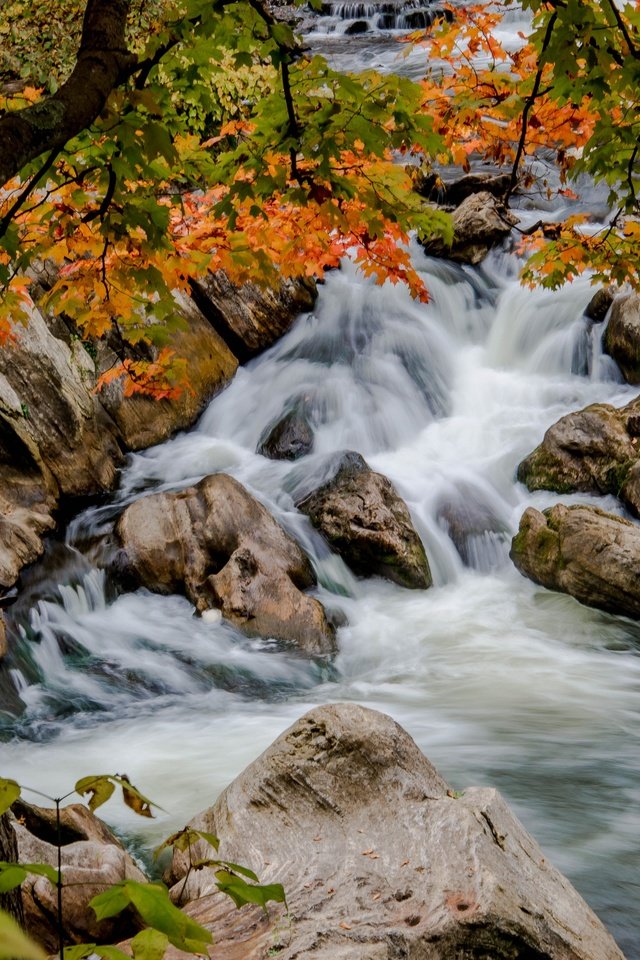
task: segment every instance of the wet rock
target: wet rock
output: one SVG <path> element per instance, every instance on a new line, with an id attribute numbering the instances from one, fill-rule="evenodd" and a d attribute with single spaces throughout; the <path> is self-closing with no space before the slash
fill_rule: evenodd
<path id="1" fill-rule="evenodd" d="M 308 558 L 263 506 L 235 480 L 223 474 L 216 474 L 179 493 L 154 494 L 134 502 L 123 513 L 116 527 L 122 550 L 116 557 L 121 572 L 126 569 L 130 578 L 158 593 L 185 593 L 200 611 L 216 608 L 247 635 L 269 637 L 293 643 L 311 654 L 332 652 L 335 645 L 334 632 L 319 602 L 301 591 L 314 585 L 315 578 Z"/>
<path id="2" fill-rule="evenodd" d="M 473 265 L 481 262 L 493 246 L 502 242 L 510 233 L 517 219 L 495 196 L 485 191 L 468 196 L 454 211 L 452 215 L 454 234 L 453 244 L 449 247 L 440 238 L 423 241 L 425 252 L 431 256 L 445 257 L 454 261 Z"/>
<path id="3" fill-rule="evenodd" d="M 598 290 L 594 295 L 585 309 L 584 316 L 594 323 L 599 323 L 604 320 L 615 297 L 616 289 L 611 286 L 607 286 Z"/>
<path id="4" fill-rule="evenodd" d="M 276 423 L 269 427 L 259 442 L 256 452 L 270 459 L 285 460 L 295 460 L 311 452 L 313 448 L 314 434 L 309 418 L 298 405 L 284 415 Z"/>
<path id="5" fill-rule="evenodd" d="M 521 520 L 519 531 L 512 542 L 511 557 L 515 565 L 524 576 L 549 589 L 569 594 L 585 605 L 640 620 L 640 528 L 630 521 L 589 506 L 559 504 L 542 512 L 528 507 Z"/>
<path id="6" fill-rule="evenodd" d="M 633 513 L 639 513 L 640 495 L 634 473 L 627 483 L 630 472 L 640 457 L 640 400 L 635 399 L 621 409 L 605 404 L 594 404 L 582 410 L 566 415 L 548 429 L 542 443 L 518 466 L 517 477 L 532 491 L 542 489 L 553 490 L 560 493 L 581 492 L 618 495 Z"/>
<path id="7" fill-rule="evenodd" d="M 70 943 L 94 942 L 107 943 L 135 933 L 140 927 L 140 921 L 132 912 L 126 911 L 111 920 L 97 921 L 94 912 L 88 905 L 92 898 L 120 880 L 131 879 L 143 882 L 145 877 L 121 844 L 102 822 L 79 803 L 62 808 L 62 843 L 63 911 L 65 934 Z M 16 836 L 19 861 L 29 863 L 46 863 L 57 867 L 57 849 L 55 845 L 55 812 L 21 802 L 13 808 L 17 818 L 11 822 Z M 48 951 L 56 951 L 57 891 L 46 878 L 30 874 L 22 885 L 22 894 L 26 931 Z"/>
<path id="8" fill-rule="evenodd" d="M 306 514 L 334 550 L 339 553 L 355 573 L 362 576 L 380 576 L 406 587 L 423 590 L 431 585 L 431 575 L 424 547 L 413 526 L 407 507 L 387 478 L 371 470 L 362 457 L 354 452 L 347 452 L 340 457 L 333 478 L 295 504 Z"/>
<path id="9" fill-rule="evenodd" d="M 244 363 L 279 339 L 289 328 L 299 313 L 312 309 L 317 295 L 315 284 L 309 280 L 287 280 L 272 288 L 263 288 L 251 283 L 244 284 L 240 287 L 234 286 L 223 271 L 219 271 L 192 285 L 193 298 L 198 307 L 240 362 Z"/>
<path id="10" fill-rule="evenodd" d="M 316 288 L 303 282 L 286 281 L 273 290 L 247 285 L 238 291 L 223 275 L 215 275 L 205 289 L 196 291 L 208 310 L 206 317 L 188 297 L 176 296 L 176 311 L 185 326 L 171 334 L 173 350 L 187 360 L 189 387 L 172 400 L 157 400 L 139 396 L 125 397 L 123 384 L 115 381 L 96 393 L 97 377 L 119 360 L 110 341 L 85 341 L 67 318 L 45 316 L 33 307 L 25 325 L 16 324 L 15 341 L 0 348 L 0 587 L 14 584 L 21 569 L 41 556 L 43 535 L 55 528 L 54 512 L 70 498 L 93 496 L 113 489 L 125 452 L 162 442 L 175 432 L 192 424 L 209 400 L 230 381 L 239 363 L 274 341 L 287 329 L 298 312 L 312 306 Z M 49 288 L 56 276 L 48 276 L 42 267 L 33 293 Z M 148 360 L 155 355 L 154 348 L 142 345 Z M 228 336 L 228 341 L 216 330 L 216 325 Z"/>
<path id="11" fill-rule="evenodd" d="M 452 181 L 444 181 L 434 172 L 430 169 L 418 168 L 413 177 L 415 191 L 429 200 L 445 206 L 457 207 L 471 195 L 483 192 L 489 193 L 498 198 L 504 198 L 510 184 L 510 174 L 474 173 L 468 174 Z"/>
<path id="12" fill-rule="evenodd" d="M 627 382 L 633 384 L 640 384 L 640 296 L 635 293 L 615 300 L 611 309 L 611 315 L 604 336 L 604 349 L 616 362 Z"/>
<path id="13" fill-rule="evenodd" d="M 168 880 L 174 897 L 186 901 L 185 912 L 215 931 L 218 960 L 260 960 L 270 954 L 286 960 L 392 960 L 398 958 L 526 960 L 624 960 L 611 937 L 566 879 L 553 868 L 495 790 L 474 788 L 455 796 L 406 732 L 389 717 L 351 703 L 317 707 L 294 724 L 226 789 L 214 806 L 196 817 L 192 825 L 220 837 L 220 856 L 253 868 L 264 883 L 283 883 L 289 907 L 270 905 L 268 918 L 255 906 L 238 910 L 217 890 L 212 870 L 193 871 L 182 889 L 188 865 L 186 855 L 176 852 Z M 200 860 L 215 854 L 201 840 L 193 852 Z"/>

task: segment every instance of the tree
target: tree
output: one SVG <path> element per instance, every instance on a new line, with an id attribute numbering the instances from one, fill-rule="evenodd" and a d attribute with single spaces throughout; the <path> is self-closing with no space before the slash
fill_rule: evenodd
<path id="1" fill-rule="evenodd" d="M 87 0 L 78 54 L 69 77 L 53 92 L 28 86 L 5 100 L 5 113 L 0 119 L 0 170 L 7 185 L 0 212 L 2 311 L 4 336 L 28 295 L 28 269 L 44 258 L 57 264 L 58 275 L 44 306 L 72 317 L 85 337 L 100 336 L 112 328 L 128 343 L 152 342 L 163 349 L 153 363 L 128 357 L 110 375 L 130 374 L 134 388 L 166 395 L 171 389 L 173 357 L 167 339 L 176 316 L 173 291 L 187 289 L 191 279 L 210 270 L 224 269 L 235 280 L 269 280 L 276 276 L 320 276 L 349 250 L 369 274 L 408 282 L 416 297 L 427 294 L 404 246 L 410 228 L 449 236 L 449 217 L 422 202 L 411 190 L 410 174 L 393 157 L 411 151 L 434 153 L 442 147 L 429 116 L 420 111 L 421 87 L 404 79 L 367 72 L 355 78 L 333 72 L 320 57 L 307 57 L 287 23 L 276 20 L 262 0 L 182 0 L 176 9 L 157 2 L 158 17 L 145 38 L 125 26 L 132 3 Z"/>
<path id="2" fill-rule="evenodd" d="M 608 186 L 612 217 L 603 228 L 590 223 L 585 215 L 570 217 L 565 223 L 542 226 L 522 247 L 532 255 L 523 274 L 526 281 L 557 287 L 585 269 L 592 271 L 594 281 L 629 283 L 639 288 L 638 243 L 640 236 L 640 124 L 640 2 L 626 2 L 619 8 L 613 0 L 524 0 L 523 7 L 533 14 L 532 30 L 518 49 L 507 49 L 495 40 L 494 32 L 504 14 L 479 5 L 457 12 L 455 23 L 445 24 L 426 39 L 415 35 L 409 39 L 427 44 L 429 58 L 442 57 L 449 65 L 449 73 L 432 72 L 424 79 L 425 107 L 434 115 L 435 128 L 444 138 L 449 156 L 465 167 L 470 154 L 511 168 L 510 194 L 519 186 L 531 186 L 534 180 L 526 161 L 530 158 L 554 163 L 560 175 L 561 191 L 571 198 L 569 183 L 584 174 Z M 538 176 L 537 186 L 552 195 L 550 183 Z M 478 68 L 478 54 L 483 56 L 486 66 Z"/>
<path id="3" fill-rule="evenodd" d="M 504 50 L 492 35 L 500 15 L 486 7 L 456 8 L 429 32 L 409 36 L 452 69 L 433 68 L 421 84 L 368 71 L 355 76 L 336 73 L 302 48 L 290 25 L 276 18 L 263 0 L 136 0 L 62 0 L 65 11 L 77 14 L 78 51 L 70 65 L 72 41 L 58 38 L 57 70 L 50 71 L 52 41 L 40 57 L 24 51 L 15 61 L 42 86 L 25 85 L 5 98 L 0 124 L 0 173 L 6 185 L 0 203 L 0 333 L 7 338 L 29 295 L 29 271 L 43 259 L 54 263 L 58 274 L 43 306 L 72 317 L 84 338 L 115 331 L 122 362 L 106 376 L 129 376 L 129 389 L 165 395 L 181 388 L 169 338 L 177 316 L 172 295 L 209 270 L 225 269 L 233 280 L 268 282 L 278 276 L 320 276 L 349 252 L 369 275 L 408 283 L 414 296 L 428 298 L 405 245 L 410 230 L 451 239 L 449 217 L 417 196 L 403 158 L 468 166 L 473 157 L 511 166 L 510 193 L 530 180 L 527 158 L 552 155 L 560 170 L 561 189 L 570 195 L 569 180 L 584 172 L 608 184 L 615 217 L 598 233 L 580 217 L 543 229 L 526 241 L 532 255 L 524 278 L 556 286 L 588 267 L 596 278 L 638 284 L 638 91 L 640 87 L 640 4 L 635 0 L 618 7 L 613 0 L 524 0 L 533 17 L 532 33 L 517 50 Z M 12 16 L 31 22 L 44 8 L 55 23 L 54 0 L 11 0 Z M 160 351 L 151 362 L 136 346 L 153 342 Z M 480 69 L 478 52 L 489 62 Z"/>

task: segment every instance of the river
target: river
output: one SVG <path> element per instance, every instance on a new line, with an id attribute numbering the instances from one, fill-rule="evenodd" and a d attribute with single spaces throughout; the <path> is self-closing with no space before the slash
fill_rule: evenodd
<path id="1" fill-rule="evenodd" d="M 600 351 L 601 328 L 589 326 L 582 313 L 593 292 L 586 278 L 556 293 L 525 290 L 517 281 L 521 263 L 515 252 L 495 251 L 475 270 L 427 258 L 416 244 L 413 257 L 433 296 L 429 305 L 416 304 L 402 287 L 376 287 L 347 263 L 327 276 L 313 314 L 302 316 L 281 342 L 239 371 L 231 385 L 211 403 L 194 429 L 130 459 L 111 503 L 89 509 L 70 524 L 64 543 L 53 544 L 16 608 L 20 628 L 1 751 L 3 774 L 49 793 L 65 793 L 80 775 L 121 771 L 169 812 L 143 822 L 112 800 L 104 817 L 143 848 L 211 802 L 223 787 L 306 709 L 321 702 L 354 701 L 387 712 L 405 727 L 454 788 L 485 784 L 499 788 L 555 865 L 567 875 L 613 933 L 629 960 L 640 959 L 640 920 L 637 909 L 640 869 L 640 625 L 584 607 L 568 597 L 541 589 L 519 575 L 508 558 L 509 541 L 527 504 L 543 509 L 560 498 L 546 493 L 531 494 L 514 480 L 516 466 L 559 416 L 597 400 L 621 405 L 634 395 Z M 339 653 L 332 662 L 312 662 L 267 641 L 247 640 L 226 623 L 203 623 L 185 598 L 155 596 L 143 591 L 114 598 L 94 562 L 91 544 L 130 500 L 157 489 L 177 489 L 215 471 L 227 471 L 247 486 L 306 547 L 319 574 L 318 598 L 349 621 L 338 632 Z M 293 502 L 325 476 L 336 450 L 357 449 L 373 468 L 388 476 L 406 501 L 429 556 L 435 587 L 411 592 L 381 580 L 357 580 L 326 547 Z M 254 453 L 259 437 L 291 400 L 304 393 L 316 427 L 314 452 L 295 463 L 270 461 Z M 486 528 L 465 540 L 462 559 L 446 525 L 452 515 Z M 613 498 L 602 498 L 598 505 L 622 513 Z M 564 502 L 597 502 L 578 495 Z"/>

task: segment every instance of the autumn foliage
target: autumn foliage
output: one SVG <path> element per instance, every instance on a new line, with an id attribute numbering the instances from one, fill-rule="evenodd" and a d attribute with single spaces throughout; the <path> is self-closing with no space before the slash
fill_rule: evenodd
<path id="1" fill-rule="evenodd" d="M 531 257 L 524 278 L 556 285 L 588 268 L 596 277 L 638 283 L 637 125 L 640 51 L 636 44 L 640 4 L 567 2 L 564 6 L 526 2 L 534 16 L 530 34 L 507 49 L 495 39 L 502 12 L 490 6 L 457 7 L 428 33 L 412 33 L 406 42 L 425 46 L 425 76 L 421 83 L 369 71 L 355 76 L 336 73 L 320 58 L 303 51 L 290 26 L 275 19 L 259 0 L 213 5 L 202 0 L 184 0 L 177 9 L 153 4 L 156 19 L 131 35 L 131 44 L 150 67 L 113 91 L 100 118 L 64 148 L 32 163 L 0 194 L 0 336 L 7 337 L 30 302 L 29 278 L 43 261 L 54 267 L 55 280 L 39 306 L 71 318 L 84 340 L 108 335 L 119 345 L 120 363 L 103 375 L 102 382 L 125 376 L 127 393 L 146 392 L 162 398 L 184 388 L 184 370 L 171 350 L 171 334 L 180 322 L 173 296 L 209 271 L 224 269 L 233 281 L 269 283 L 277 277 L 319 277 L 349 255 L 375 280 L 407 283 L 413 295 L 425 301 L 428 294 L 406 248 L 410 232 L 452 238 L 449 217 L 412 191 L 411 165 L 455 164 L 464 170 L 484 161 L 512 170 L 511 189 L 560 190 L 571 200 L 570 180 L 584 173 L 609 183 L 614 220 L 601 230 L 577 216 L 522 240 Z M 0 103 L 4 110 L 17 110 L 49 91 L 28 85 Z"/>

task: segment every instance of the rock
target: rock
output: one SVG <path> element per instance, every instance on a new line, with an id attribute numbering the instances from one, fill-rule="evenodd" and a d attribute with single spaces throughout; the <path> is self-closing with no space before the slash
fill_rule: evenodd
<path id="1" fill-rule="evenodd" d="M 259 442 L 256 452 L 271 459 L 283 460 L 295 460 L 311 452 L 313 448 L 314 438 L 313 430 L 309 420 L 304 411 L 297 405 L 286 413 L 266 430 Z"/>
<path id="2" fill-rule="evenodd" d="M 2 401 L 14 413 L 12 426 L 22 439 L 27 435 L 37 449 L 39 457 L 54 477 L 60 493 L 74 497 L 112 489 L 122 457 L 113 423 L 102 408 L 94 392 L 93 363 L 79 343 L 74 350 L 51 333 L 38 309 L 33 308 L 25 325 L 15 324 L 14 329 L 15 342 L 0 348 L 0 371 L 2 375 Z"/>
<path id="3" fill-rule="evenodd" d="M 569 594 L 584 604 L 614 614 L 640 619 L 640 528 L 630 521 L 589 506 L 566 506 L 559 504 L 542 512 L 528 507 L 521 520 L 519 531 L 513 540 L 510 555 L 515 565 L 524 576 L 549 589 Z"/>
<path id="4" fill-rule="evenodd" d="M 413 176 L 414 190 L 427 199 L 442 205 L 456 207 L 471 195 L 483 192 L 489 193 L 498 198 L 503 198 L 507 192 L 511 179 L 509 174 L 471 173 L 449 182 L 444 181 L 430 169 L 418 168 Z"/>
<path id="5" fill-rule="evenodd" d="M 615 299 L 613 304 L 609 321 L 605 330 L 603 343 L 605 352 L 609 354 L 618 365 L 626 381 L 632 384 L 640 384 L 640 297 L 637 293 Z"/>
<path id="6" fill-rule="evenodd" d="M 454 237 L 452 247 L 447 246 L 441 238 L 423 240 L 424 251 L 430 256 L 445 257 L 454 261 L 474 265 L 480 263 L 492 247 L 501 242 L 509 235 L 513 226 L 517 223 L 517 219 L 498 199 L 488 192 L 484 191 L 470 195 L 462 201 L 452 214 Z"/>
<path id="7" fill-rule="evenodd" d="M 191 299 L 176 295 L 176 310 L 186 321 L 186 328 L 171 334 L 171 346 L 187 360 L 189 387 L 173 400 L 155 400 L 138 395 L 125 398 L 122 384 L 115 381 L 96 394 L 97 377 L 119 360 L 110 344 L 99 340 L 84 341 L 66 317 L 45 316 L 34 306 L 23 324 L 15 324 L 15 341 L 0 348 L 0 587 L 13 585 L 23 567 L 37 559 L 43 551 L 42 536 L 55 528 L 54 512 L 70 498 L 93 496 L 113 488 L 126 452 L 164 441 L 177 430 L 190 426 L 213 395 L 228 383 L 238 366 L 238 356 L 245 360 L 277 339 L 289 327 L 297 313 L 312 306 L 316 288 L 308 282 L 285 281 L 274 290 L 245 285 L 240 291 L 222 275 L 215 275 L 197 295 L 208 311 L 206 318 Z M 33 295 L 51 288 L 56 275 L 45 263 L 37 273 Z M 154 357 L 154 348 L 146 347 L 148 358 Z M 214 326 L 229 336 L 226 342 Z"/>
<path id="8" fill-rule="evenodd" d="M 386 477 L 372 471 L 361 456 L 354 452 L 347 452 L 340 457 L 333 478 L 295 504 L 311 521 L 331 546 L 359 576 L 380 576 L 406 587 L 425 590 L 432 582 L 427 557 L 422 543 L 412 524 L 408 509 Z"/>
<path id="9" fill-rule="evenodd" d="M 259 960 L 272 955 L 284 960 L 391 960 L 401 957 L 432 960 L 624 960 L 610 935 L 565 878 L 553 868 L 495 790 L 472 788 L 460 796 L 453 793 L 406 732 L 389 717 L 351 703 L 314 708 L 284 733 L 224 791 L 214 806 L 194 819 L 191 825 L 220 837 L 219 854 L 199 840 L 192 852 L 194 859 L 218 856 L 255 869 L 262 883 L 283 883 L 289 907 L 270 905 L 268 918 L 255 906 L 239 910 L 215 888 L 215 876 L 210 869 L 192 872 L 182 890 L 188 862 L 184 853 L 175 853 L 168 881 L 173 884 L 172 896 L 187 903 L 184 911 L 215 932 L 217 960 Z"/>
<path id="10" fill-rule="evenodd" d="M 632 512 L 640 515 L 640 491 L 635 474 L 629 475 L 640 456 L 640 399 L 636 398 L 623 408 L 617 408 L 604 404 L 594 404 L 582 410 L 566 415 L 548 429 L 542 443 L 518 466 L 517 477 L 532 491 L 542 489 L 553 490 L 560 493 L 581 492 L 618 495 Z"/>
<path id="11" fill-rule="evenodd" d="M 604 320 L 615 297 L 616 289 L 612 286 L 607 286 L 598 290 L 594 295 L 585 309 L 584 316 L 594 323 L 599 323 Z"/>
<path id="12" fill-rule="evenodd" d="M 122 879 L 131 879 L 143 882 L 146 878 L 120 843 L 102 822 L 79 803 L 61 809 L 62 836 L 63 915 L 66 938 L 72 943 L 91 942 L 109 943 L 140 930 L 140 921 L 131 911 L 125 911 L 112 919 L 98 922 L 88 903 L 95 896 Z M 46 863 L 57 867 L 57 849 L 55 845 L 55 812 L 20 802 L 12 810 L 21 819 L 12 821 L 17 841 L 19 860 L 24 863 Z M 26 931 L 48 951 L 56 950 L 57 891 L 46 878 L 30 874 L 22 885 L 22 893 Z"/>
<path id="13" fill-rule="evenodd" d="M 192 425 L 208 403 L 232 378 L 238 366 L 237 358 L 194 304 L 185 297 L 177 296 L 177 310 L 186 322 L 186 328 L 175 331 L 171 337 L 171 346 L 177 355 L 187 359 L 189 385 L 176 398 L 159 400 L 139 395 L 125 398 L 122 382 L 116 381 L 101 389 L 98 396 L 101 404 L 116 424 L 123 445 L 129 450 L 138 450 L 164 441 L 177 431 Z M 118 359 L 106 346 L 100 345 L 98 351 L 100 373 L 108 368 Z"/>
<path id="14" fill-rule="evenodd" d="M 223 473 L 204 478 L 195 486 L 179 492 L 154 494 L 136 501 L 124 511 L 115 529 L 123 549 L 116 562 L 152 591 L 163 593 L 185 593 L 201 612 L 217 607 L 226 618 L 248 635 L 270 637 L 295 644 L 309 653 L 329 653 L 335 649 L 334 630 L 328 622 L 321 604 L 301 591 L 315 584 L 315 578 L 308 558 L 263 506 L 235 480 Z"/>
<path id="15" fill-rule="evenodd" d="M 617 493 L 621 484 L 621 476 L 638 454 L 634 440 L 628 433 L 620 410 L 605 404 L 593 404 L 585 409 L 566 415 L 548 429 L 542 442 L 518 467 L 517 476 L 530 490 L 547 489 L 561 492 Z"/>
<path id="16" fill-rule="evenodd" d="M 299 313 L 310 310 L 315 302 L 317 291 L 312 280 L 284 280 L 275 288 L 263 288 L 251 283 L 246 283 L 239 287 L 234 286 L 223 271 L 219 271 L 192 285 L 192 294 L 196 304 L 240 362 L 244 363 L 279 339 L 289 328 Z"/>

